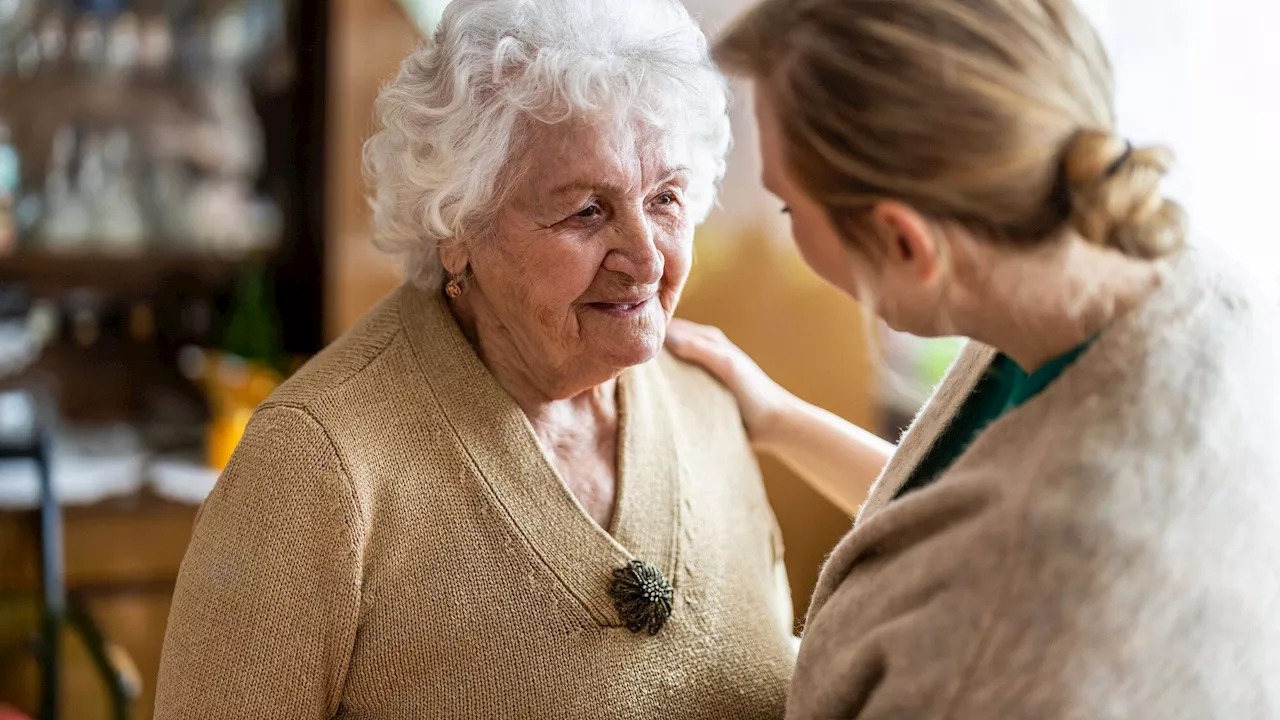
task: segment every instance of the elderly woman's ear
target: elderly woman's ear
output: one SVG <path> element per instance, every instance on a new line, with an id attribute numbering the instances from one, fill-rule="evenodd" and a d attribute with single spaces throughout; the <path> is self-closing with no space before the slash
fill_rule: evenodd
<path id="1" fill-rule="evenodd" d="M 461 239 L 454 238 L 442 242 L 439 247 L 440 259 L 446 278 L 456 277 L 462 275 L 466 269 L 470 261 L 469 253 L 465 244 Z"/>

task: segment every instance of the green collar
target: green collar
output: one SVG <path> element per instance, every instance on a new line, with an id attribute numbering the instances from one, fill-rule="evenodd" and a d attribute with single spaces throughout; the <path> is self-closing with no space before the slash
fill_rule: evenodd
<path id="1" fill-rule="evenodd" d="M 1006 411 L 1016 408 L 1038 395 L 1070 366 L 1089 348 L 1094 340 L 1090 339 L 1072 350 L 1051 360 L 1030 374 L 1024 372 L 1012 362 L 1007 363 L 1017 371 L 1012 373 L 1011 386 L 1005 406 Z"/>

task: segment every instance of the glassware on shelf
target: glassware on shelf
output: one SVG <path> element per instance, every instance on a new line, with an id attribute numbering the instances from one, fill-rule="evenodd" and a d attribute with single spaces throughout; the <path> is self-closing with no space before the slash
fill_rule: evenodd
<path id="1" fill-rule="evenodd" d="M 32 300 L 20 286 L 0 284 L 0 379 L 9 378 L 17 375 L 37 361 L 44 350 L 56 336 L 58 317 L 56 305 L 46 300 Z M 0 426 L 5 415 L 0 411 Z"/>
<path id="2" fill-rule="evenodd" d="M 260 77 L 262 60 L 286 45 L 284 0 L 244 0 L 210 3 L 179 0 L 0 0 L 0 35 L 4 34 L 4 3 L 36 3 L 21 29 L 11 31 L 24 37 L 28 78 L 16 86 L 37 102 L 20 102 L 23 151 L 39 156 L 31 186 L 42 189 L 24 199 L 17 236 L 53 250 L 135 252 L 155 242 L 233 256 L 270 248 L 280 240 L 284 221 L 278 205 L 254 189 L 265 159 L 267 142 L 250 89 L 251 77 Z"/>
<path id="3" fill-rule="evenodd" d="M 243 16 L 234 12 L 225 12 L 211 23 L 209 66 L 199 81 L 201 98 L 206 117 L 205 127 L 198 137 L 205 145 L 202 154 L 215 173 L 247 182 L 256 173 L 262 161 L 263 138 L 253 107 L 252 99 L 241 65 L 249 50 L 249 36 Z"/>
<path id="4" fill-rule="evenodd" d="M 70 338 L 82 348 L 92 347 L 102 336 L 103 298 L 94 292 L 87 290 L 77 290 L 66 298 L 67 314 L 70 321 Z"/>
<path id="5" fill-rule="evenodd" d="M 33 34 L 36 43 L 37 61 L 40 71 L 46 73 L 52 73 L 59 69 L 66 54 L 67 40 L 67 30 L 65 18 L 61 13 L 55 11 L 47 14 L 40 18 Z"/>
<path id="6" fill-rule="evenodd" d="M 201 119 L 187 130 L 183 145 L 190 163 L 200 169 L 203 176 L 194 182 L 186 205 L 191 240 L 200 247 L 216 251 L 242 252 L 271 245 L 278 238 L 279 213 L 269 202 L 254 195 L 252 184 L 263 162 L 264 140 L 261 126 L 256 116 L 245 75 L 247 60 L 253 53 L 255 29 L 242 8 L 223 11 L 212 19 L 205 29 L 208 51 L 200 59 L 195 76 Z"/>
<path id="7" fill-rule="evenodd" d="M 25 314 L 30 302 L 25 292 L 18 286 L 0 284 L 0 380 L 18 375 L 38 359 L 44 344 L 44 339 L 34 331 Z M 0 411 L 0 437 L 4 434 L 3 429 L 6 413 Z"/>
<path id="8" fill-rule="evenodd" d="M 132 142 L 127 132 L 121 128 L 114 128 L 107 133 L 101 144 L 102 183 L 96 196 L 93 200 L 93 223 L 97 230 L 97 237 L 103 249 L 112 252 L 128 252 L 140 250 L 147 238 L 148 228 L 137 192 L 137 184 L 134 180 L 132 162 Z"/>
<path id="9" fill-rule="evenodd" d="M 125 76 L 132 74 L 138 67 L 140 62 L 141 44 L 141 30 L 138 18 L 133 13 L 125 12 L 115 17 L 107 29 L 104 54 L 105 68 L 111 74 Z"/>
<path id="10" fill-rule="evenodd" d="M 76 188 L 80 197 L 86 204 L 92 225 L 92 216 L 96 210 L 94 206 L 97 199 L 101 196 L 106 184 L 106 163 L 104 155 L 103 140 L 101 134 L 87 129 L 81 135 L 78 158 L 78 172 L 76 178 Z"/>
<path id="11" fill-rule="evenodd" d="M 33 16 L 38 4 L 38 0 L 0 0 L 0 75 L 12 74 L 16 70 L 19 75 L 25 74 L 31 68 L 31 47 L 34 39 L 29 29 Z"/>
<path id="12" fill-rule="evenodd" d="M 145 171 L 144 194 L 151 224 L 158 239 L 180 246 L 192 235 L 187 213 L 186 200 L 190 193 L 190 181 L 188 173 L 181 163 L 172 157 L 161 156 L 152 160 Z"/>
<path id="13" fill-rule="evenodd" d="M 59 129 L 55 136 L 45 191 L 43 221 L 40 227 L 39 241 L 45 248 L 53 250 L 91 250 L 115 253 L 132 253 L 141 250 L 149 238 L 150 228 L 139 192 L 138 168 L 130 135 L 122 126 L 111 127 L 104 131 L 78 130 L 71 124 Z"/>
<path id="14" fill-rule="evenodd" d="M 106 38 L 102 20 L 95 15 L 86 13 L 77 17 L 73 25 L 70 41 L 70 51 L 78 72 L 85 74 L 97 73 L 103 68 L 106 46 Z"/>
<path id="15" fill-rule="evenodd" d="M 139 31 L 138 62 L 143 72 L 150 76 L 155 77 L 166 75 L 169 71 L 174 58 L 174 49 L 173 30 L 168 18 L 163 15 L 153 15 L 142 20 Z"/>
<path id="16" fill-rule="evenodd" d="M 40 54 L 39 43 L 34 33 L 28 32 L 21 35 L 15 40 L 14 49 L 14 66 L 18 77 L 24 78 L 29 77 L 40 67 Z"/>
<path id="17" fill-rule="evenodd" d="M 80 192 L 79 183 L 73 180 L 73 167 L 77 146 L 77 129 L 71 125 L 63 125 L 55 134 L 46 182 L 42 224 L 40 228 L 40 243 L 48 249 L 57 250 L 77 249 L 82 247 L 89 241 L 90 215 L 88 206 Z"/>

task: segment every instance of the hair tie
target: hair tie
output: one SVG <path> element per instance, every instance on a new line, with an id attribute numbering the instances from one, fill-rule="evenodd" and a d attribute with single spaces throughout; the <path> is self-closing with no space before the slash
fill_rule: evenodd
<path id="1" fill-rule="evenodd" d="M 1122 154 L 1107 167 L 1103 176 L 1109 179 L 1117 173 L 1131 157 L 1134 151 L 1134 147 L 1131 142 L 1126 141 L 1125 148 Z"/>

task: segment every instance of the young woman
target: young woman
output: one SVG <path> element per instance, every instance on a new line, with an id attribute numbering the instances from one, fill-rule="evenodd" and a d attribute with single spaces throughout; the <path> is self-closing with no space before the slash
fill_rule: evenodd
<path id="1" fill-rule="evenodd" d="M 1183 212 L 1159 192 L 1172 155 L 1163 147 L 1135 148 L 1115 133 L 1109 63 L 1094 31 L 1069 0 L 766 0 L 729 31 L 716 50 L 723 66 L 754 79 L 766 186 L 786 203 L 800 251 L 817 274 L 875 309 L 891 327 L 924 336 L 961 335 L 973 339 L 885 466 L 853 529 L 832 554 L 814 595 L 787 706 L 789 718 L 1280 718 L 1280 379 L 1280 300 L 1212 251 L 1185 249 Z M 714 330 L 678 324 L 668 340 L 677 353 L 704 364 L 734 391 L 755 444 L 782 455 L 837 501 L 881 467 L 885 453 L 867 435 L 790 397 Z"/>

